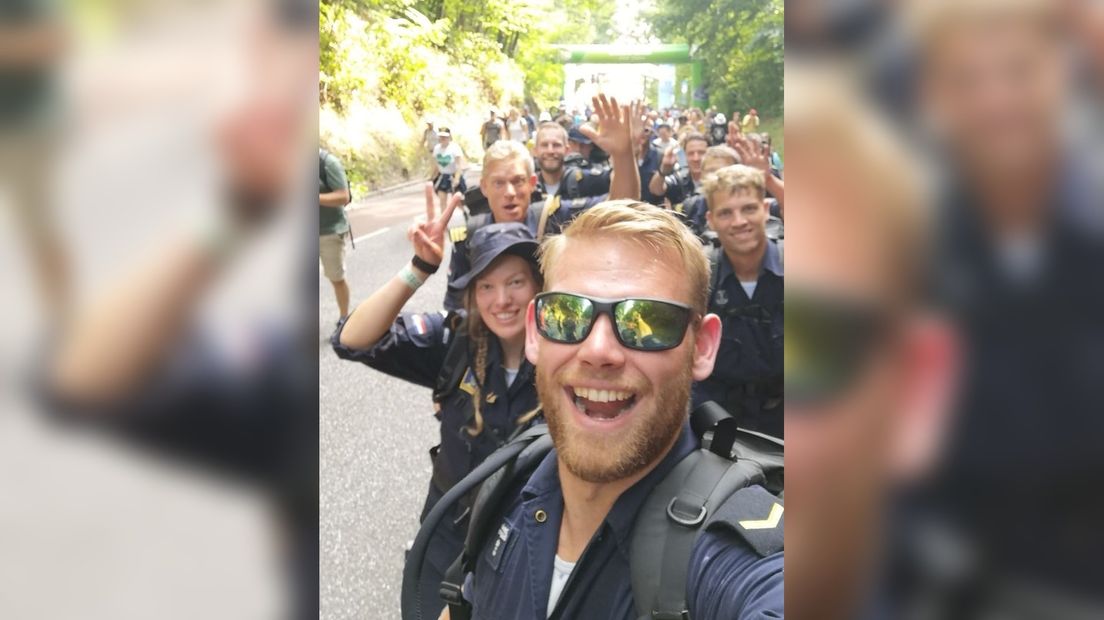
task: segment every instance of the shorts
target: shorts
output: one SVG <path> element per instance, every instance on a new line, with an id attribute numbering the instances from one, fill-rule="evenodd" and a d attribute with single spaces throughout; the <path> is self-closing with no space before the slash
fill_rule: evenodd
<path id="1" fill-rule="evenodd" d="M 440 192 L 451 193 L 457 191 L 464 193 L 467 191 L 466 181 L 461 174 L 459 182 L 454 188 L 452 181 L 452 175 L 444 174 L 439 174 L 435 182 L 435 191 Z"/>
<path id="2" fill-rule="evenodd" d="M 345 235 L 331 234 L 319 236 L 319 253 L 325 277 L 333 282 L 339 282 L 345 279 Z"/>

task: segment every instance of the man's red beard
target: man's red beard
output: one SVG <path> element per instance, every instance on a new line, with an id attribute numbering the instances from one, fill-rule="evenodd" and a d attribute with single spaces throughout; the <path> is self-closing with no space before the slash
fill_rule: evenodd
<path id="1" fill-rule="evenodd" d="M 606 483 L 630 477 L 658 460 L 670 447 L 686 421 L 691 387 L 691 370 L 689 360 L 677 375 L 660 386 L 629 385 L 637 400 L 630 413 L 634 418 L 625 432 L 595 435 L 579 429 L 570 419 L 575 413 L 563 409 L 564 387 L 587 382 L 577 373 L 569 373 L 564 369 L 552 375 L 537 365 L 537 389 L 551 435 L 559 457 L 571 473 L 583 480 L 594 483 Z M 607 381 L 611 378 L 607 374 L 587 377 Z M 649 395 L 653 399 L 651 403 L 640 402 Z"/>

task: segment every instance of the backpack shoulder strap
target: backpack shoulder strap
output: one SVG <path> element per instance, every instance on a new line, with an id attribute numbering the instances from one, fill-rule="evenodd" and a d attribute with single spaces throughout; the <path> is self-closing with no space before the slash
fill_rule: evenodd
<path id="1" fill-rule="evenodd" d="M 560 208 L 560 197 L 557 195 L 551 197 L 542 205 L 542 209 L 536 234 L 536 240 L 539 242 L 543 240 L 548 221 L 552 213 Z"/>
<path id="2" fill-rule="evenodd" d="M 721 255 L 723 251 L 723 247 L 713 247 L 709 254 L 710 268 L 709 305 L 711 308 L 713 304 L 713 300 L 720 283 L 720 265 Z"/>
<path id="3" fill-rule="evenodd" d="M 470 603 L 463 598 L 462 589 L 467 574 L 474 572 L 477 558 L 488 541 L 492 530 L 503 510 L 508 491 L 516 486 L 518 481 L 526 479 L 552 449 L 552 442 L 546 425 L 540 424 L 525 430 L 492 456 L 511 450 L 515 455 L 499 466 L 482 481 L 472 507 L 467 533 L 462 552 L 445 572 L 440 592 L 450 611 L 450 618 L 458 620 L 470 620 L 472 611 Z"/>
<path id="4" fill-rule="evenodd" d="M 445 360 L 437 377 L 432 396 L 434 403 L 440 403 L 457 388 L 469 364 L 469 343 L 464 316 L 460 313 L 453 311 L 446 316 L 444 324 L 446 329 L 450 334 L 446 337 L 451 339 Z"/>
<path id="5" fill-rule="evenodd" d="M 687 618 L 686 585 L 689 562 L 695 541 L 705 528 L 733 526 L 756 552 L 766 556 L 780 546 L 782 531 L 770 503 L 782 503 L 760 485 L 780 486 L 782 463 L 781 445 L 776 441 L 727 426 L 716 426 L 714 432 L 733 435 L 729 440 L 720 441 L 715 435 L 708 441 L 726 446 L 732 459 L 717 454 L 717 445 L 697 450 L 682 460 L 652 491 L 638 514 L 630 541 L 630 571 L 637 617 L 660 620 L 682 620 Z M 745 506 L 743 501 L 752 496 L 756 501 Z"/>
<path id="6" fill-rule="evenodd" d="M 436 528 L 460 499 L 481 485 L 479 498 L 494 492 L 492 480 L 505 481 L 507 487 L 519 475 L 523 475 L 543 459 L 552 448 L 546 425 L 538 425 L 528 429 L 488 457 L 443 496 L 425 517 L 412 545 L 403 572 L 401 611 L 403 620 L 420 620 L 425 617 L 420 607 L 420 586 L 422 569 L 428 546 Z M 454 619 L 461 620 L 470 617 L 471 609 L 462 596 L 464 552 L 447 572 L 440 593 L 448 604 Z M 490 506 L 485 499 L 481 504 L 477 501 L 477 505 Z M 472 524 L 480 517 L 473 513 Z M 499 494 L 506 493 L 504 488 Z"/>

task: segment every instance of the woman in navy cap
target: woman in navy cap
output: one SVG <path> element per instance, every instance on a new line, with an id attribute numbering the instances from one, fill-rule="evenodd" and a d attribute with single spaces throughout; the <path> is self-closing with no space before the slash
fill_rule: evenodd
<path id="1" fill-rule="evenodd" d="M 444 234 L 453 211 L 462 201 L 462 194 L 452 194 L 443 213 L 436 216 L 432 184 L 426 184 L 427 221 L 413 225 L 408 233 L 414 247 L 414 257 L 400 272 L 356 308 L 334 333 L 331 343 L 340 358 L 363 363 L 386 374 L 432 389 L 441 431 L 441 444 L 432 450 L 433 474 L 422 517 L 448 490 L 518 430 L 527 426 L 539 415 L 533 367 L 524 356 L 525 317 L 528 304 L 541 289 L 542 281 L 536 258 L 538 245 L 524 223 L 498 223 L 478 228 L 469 243 L 472 269 L 449 285 L 465 291 L 465 310 L 449 313 L 400 313 L 407 300 L 438 269 L 443 257 Z M 426 617 L 435 617 L 444 604 L 436 595 L 446 568 L 460 553 L 467 526 L 470 497 L 435 535 L 422 572 L 422 610 Z"/>

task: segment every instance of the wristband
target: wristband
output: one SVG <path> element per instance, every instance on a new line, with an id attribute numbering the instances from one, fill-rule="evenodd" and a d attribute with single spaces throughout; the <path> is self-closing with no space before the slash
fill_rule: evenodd
<path id="1" fill-rule="evenodd" d="M 397 277 L 413 291 L 417 291 L 424 283 L 426 281 L 422 279 L 414 272 L 409 264 L 407 264 L 401 269 L 397 275 Z"/>
<path id="2" fill-rule="evenodd" d="M 410 263 L 416 268 L 427 274 L 433 274 L 437 272 L 440 266 L 431 264 L 416 255 L 414 255 Z"/>

